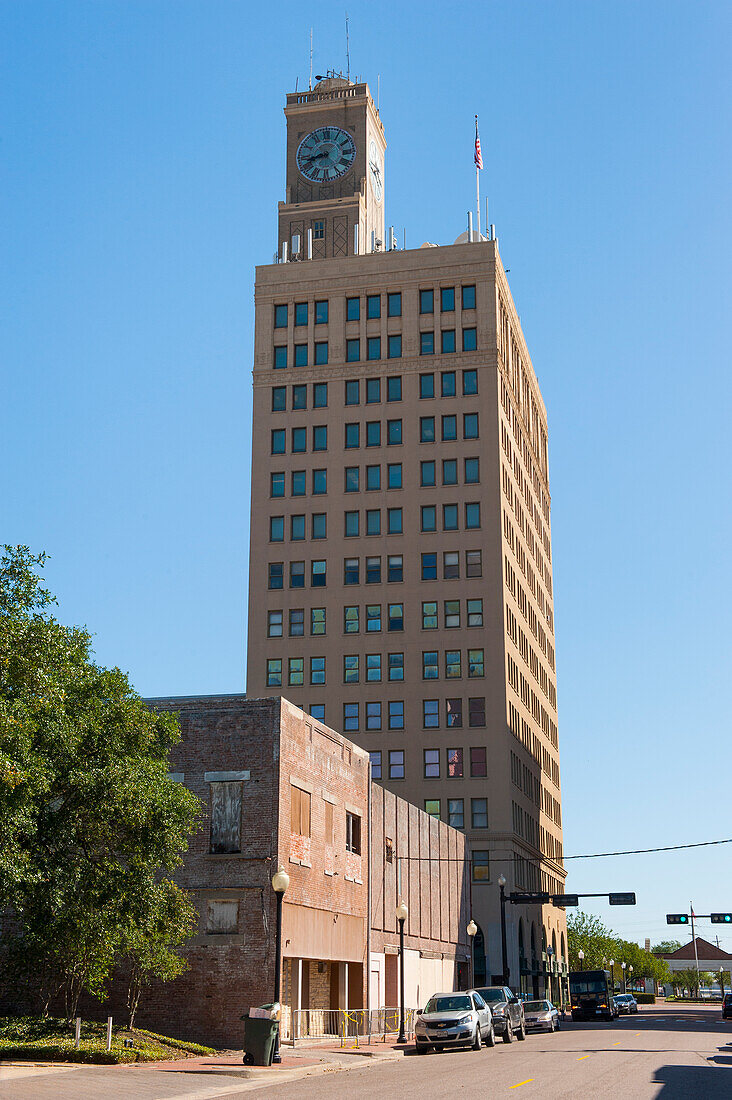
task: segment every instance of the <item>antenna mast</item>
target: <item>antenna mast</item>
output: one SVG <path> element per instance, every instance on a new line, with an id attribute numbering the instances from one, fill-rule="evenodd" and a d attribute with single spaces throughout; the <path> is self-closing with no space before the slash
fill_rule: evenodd
<path id="1" fill-rule="evenodd" d="M 349 36 L 349 19 L 347 11 L 346 13 L 345 19 L 346 41 L 347 72 L 347 78 L 350 84 L 350 59 Z"/>
<path id="2" fill-rule="evenodd" d="M 310 58 L 309 81 L 309 91 L 313 90 L 312 89 L 312 82 L 313 60 L 313 31 L 311 26 L 310 31 Z"/>

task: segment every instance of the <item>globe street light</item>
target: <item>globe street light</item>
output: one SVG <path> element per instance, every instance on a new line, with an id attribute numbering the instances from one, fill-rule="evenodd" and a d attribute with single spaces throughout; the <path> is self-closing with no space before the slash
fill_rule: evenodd
<path id="1" fill-rule="evenodd" d="M 498 883 L 500 890 L 501 939 L 502 953 L 502 980 L 501 984 L 508 985 L 510 979 L 510 975 L 507 957 L 506 920 L 506 901 L 505 894 L 506 878 L 501 874 L 498 879 Z"/>
<path id="2" fill-rule="evenodd" d="M 627 989 L 626 982 L 626 977 L 625 973 L 626 967 L 626 961 L 621 962 L 622 973 L 623 993 L 626 993 Z"/>
<path id="3" fill-rule="evenodd" d="M 611 992 L 614 994 L 615 991 L 614 986 L 614 960 L 610 958 L 609 963 L 611 974 L 611 984 L 612 988 Z"/>
<path id="4" fill-rule="evenodd" d="M 583 963 L 585 956 L 584 952 L 581 948 L 578 952 L 578 956 L 580 967 L 580 971 L 584 970 Z"/>
<path id="5" fill-rule="evenodd" d="M 282 905 L 283 897 L 289 885 L 290 879 L 282 865 L 280 865 L 272 878 L 271 882 L 276 898 L 275 965 L 274 1000 L 276 1004 L 280 1001 L 281 963 L 281 939 L 282 917 Z M 281 1063 L 280 1047 L 280 1021 L 278 1018 L 272 1062 L 277 1064 Z"/>
<path id="6" fill-rule="evenodd" d="M 405 997 L 404 990 L 405 986 L 404 975 L 404 924 L 408 914 L 408 909 L 403 900 L 400 900 L 396 910 L 396 914 L 399 926 L 400 946 L 400 1025 L 398 1037 L 396 1041 L 401 1044 L 407 1042 L 405 1031 L 405 1008 L 404 1001 Z"/>
<path id="7" fill-rule="evenodd" d="M 470 949 L 470 988 L 472 989 L 474 985 L 474 938 L 477 932 L 477 925 L 472 918 L 471 919 L 467 927 L 467 933 L 469 937 Z"/>
<path id="8" fill-rule="evenodd" d="M 629 976 L 628 980 L 632 989 L 632 983 L 633 979 L 632 978 L 633 968 L 632 964 L 628 967 L 629 972 Z"/>

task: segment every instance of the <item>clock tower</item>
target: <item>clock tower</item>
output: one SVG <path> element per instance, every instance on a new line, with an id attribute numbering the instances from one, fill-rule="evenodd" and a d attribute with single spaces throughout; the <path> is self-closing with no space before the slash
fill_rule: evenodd
<path id="1" fill-rule="evenodd" d="M 313 259 L 342 257 L 365 253 L 384 246 L 384 157 L 386 145 L 382 123 L 366 83 L 354 84 L 339 76 L 328 76 L 306 92 L 288 94 L 285 110 L 287 126 L 286 201 L 279 203 L 278 256 L 283 259 L 283 245 L 287 246 L 287 259 L 307 258 L 311 233 Z"/>

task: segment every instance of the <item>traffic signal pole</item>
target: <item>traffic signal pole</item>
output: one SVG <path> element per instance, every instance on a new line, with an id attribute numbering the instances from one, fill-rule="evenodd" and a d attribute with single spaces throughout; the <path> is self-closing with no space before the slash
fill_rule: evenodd
<path id="1" fill-rule="evenodd" d="M 699 966 L 697 944 L 695 933 L 695 920 L 694 915 L 693 904 L 690 900 L 691 927 L 692 931 L 692 937 L 694 948 L 694 953 L 697 976 L 697 999 L 700 995 L 700 985 Z"/>

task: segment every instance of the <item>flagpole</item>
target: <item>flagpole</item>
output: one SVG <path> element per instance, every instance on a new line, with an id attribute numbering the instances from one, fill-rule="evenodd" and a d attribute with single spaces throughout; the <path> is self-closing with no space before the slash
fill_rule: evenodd
<path id="1" fill-rule="evenodd" d="M 476 189 L 477 211 L 477 230 L 478 242 L 481 238 L 480 202 L 479 175 L 480 168 L 476 162 Z M 476 133 L 477 135 L 478 116 L 475 116 L 476 128 Z"/>

